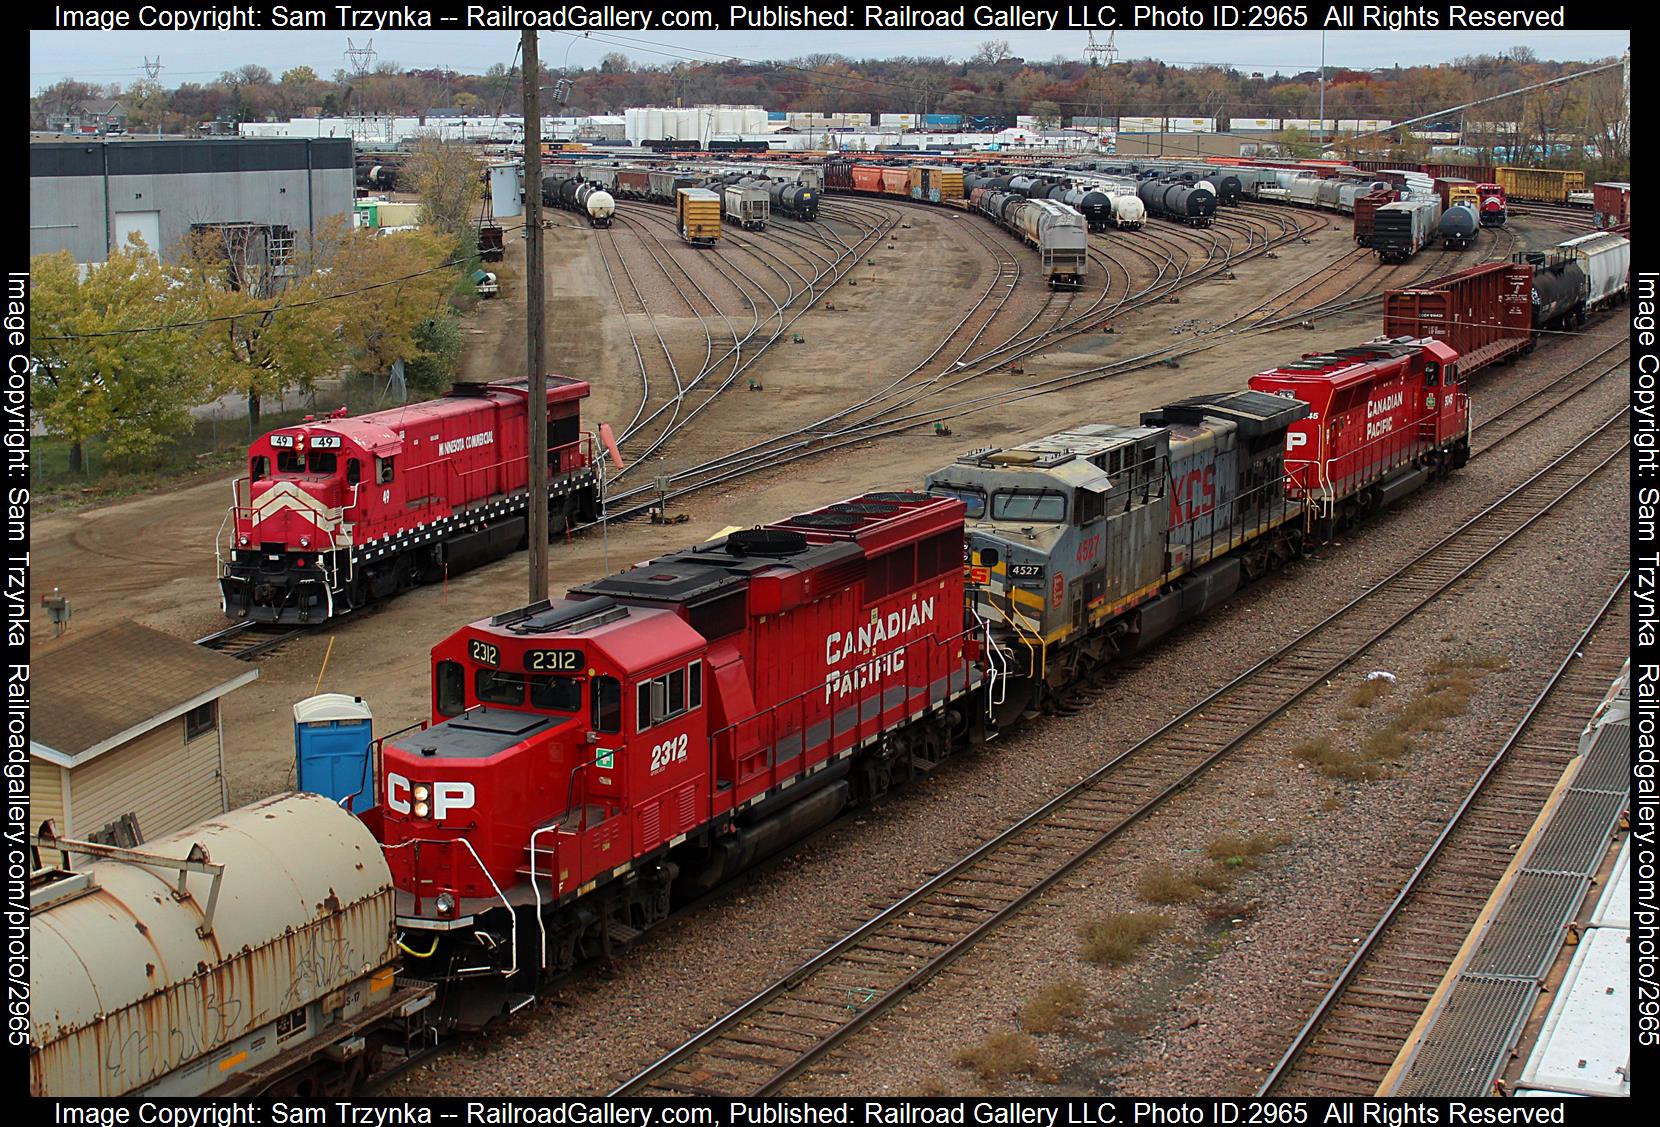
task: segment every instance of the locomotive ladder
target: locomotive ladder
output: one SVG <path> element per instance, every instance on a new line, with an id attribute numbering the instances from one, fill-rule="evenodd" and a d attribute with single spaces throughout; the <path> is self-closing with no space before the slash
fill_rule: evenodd
<path id="1" fill-rule="evenodd" d="M 923 984 L 1086 859 L 1199 776 L 1507 545 L 1609 465 L 1626 456 L 1628 409 L 1623 409 L 1572 448 L 1351 602 L 957 862 L 621 1085 L 612 1095 L 772 1095 L 866 1023 Z"/>

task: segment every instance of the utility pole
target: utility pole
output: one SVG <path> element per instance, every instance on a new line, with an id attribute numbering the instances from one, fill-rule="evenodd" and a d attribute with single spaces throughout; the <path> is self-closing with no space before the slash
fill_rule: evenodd
<path id="1" fill-rule="evenodd" d="M 544 308 L 544 262 L 541 189 L 540 70 L 536 29 L 523 30 L 524 151 L 525 181 L 527 346 L 529 439 L 528 446 L 528 509 L 529 603 L 547 599 L 549 579 L 549 490 Z"/>
<path id="2" fill-rule="evenodd" d="M 1324 95 L 1326 74 L 1325 51 L 1325 31 L 1321 30 L 1321 63 L 1319 83 L 1319 115 L 1317 136 L 1320 152 L 1316 154 L 1317 158 L 1323 155 L 1324 146 L 1325 120 L 1324 116 L 1325 108 Z"/>

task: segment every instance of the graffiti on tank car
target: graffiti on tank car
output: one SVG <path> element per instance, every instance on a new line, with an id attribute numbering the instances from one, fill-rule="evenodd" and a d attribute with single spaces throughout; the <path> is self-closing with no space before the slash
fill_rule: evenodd
<path id="1" fill-rule="evenodd" d="M 877 615 L 868 623 L 847 631 L 833 631 L 825 637 L 826 670 L 824 701 L 830 701 L 876 683 L 905 669 L 905 645 L 919 629 L 932 622 L 935 616 L 935 598 L 929 597 L 882 615 Z M 898 644 L 880 653 L 879 648 L 890 641 Z"/>
<path id="2" fill-rule="evenodd" d="M 486 431 L 461 438 L 454 439 L 438 444 L 438 454 L 442 456 L 451 455 L 466 450 L 494 443 L 494 436 L 493 431 Z"/>
<path id="3" fill-rule="evenodd" d="M 1215 507 L 1215 468 L 1213 464 L 1200 469 L 1195 469 L 1174 480 L 1171 495 L 1170 526 L 1175 528 L 1212 512 Z"/>

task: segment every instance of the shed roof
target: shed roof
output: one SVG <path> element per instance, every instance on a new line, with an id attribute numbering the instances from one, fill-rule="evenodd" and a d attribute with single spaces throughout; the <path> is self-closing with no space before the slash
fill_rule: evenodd
<path id="1" fill-rule="evenodd" d="M 59 766 L 74 768 L 258 677 L 258 668 L 128 620 L 98 630 L 38 645 L 32 667 L 31 754 Z"/>

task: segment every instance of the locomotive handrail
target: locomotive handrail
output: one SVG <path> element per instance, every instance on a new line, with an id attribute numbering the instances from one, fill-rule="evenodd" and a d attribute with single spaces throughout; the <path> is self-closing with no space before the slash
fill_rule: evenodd
<path id="1" fill-rule="evenodd" d="M 468 838 L 464 836 L 450 839 L 426 838 L 410 838 L 392 845 L 381 842 L 382 853 L 397 849 L 424 844 L 450 846 L 459 843 L 465 846 L 507 912 L 511 926 L 510 941 L 512 951 L 510 967 L 505 971 L 499 972 L 506 978 L 516 974 L 518 969 L 517 916 L 509 902 Z M 465 973 L 476 970 L 490 970 L 490 967 L 458 967 L 456 973 Z M 411 870 L 411 882 L 417 884 L 414 861 Z M 421 900 L 419 893 L 414 893 L 417 911 Z"/>

